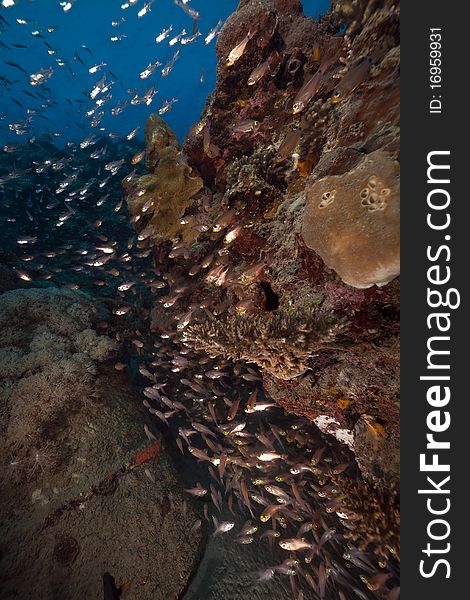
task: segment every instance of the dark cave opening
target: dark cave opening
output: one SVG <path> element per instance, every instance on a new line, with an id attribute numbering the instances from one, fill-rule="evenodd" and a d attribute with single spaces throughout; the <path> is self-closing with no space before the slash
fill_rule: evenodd
<path id="1" fill-rule="evenodd" d="M 265 295 L 266 300 L 265 303 L 265 310 L 270 312 L 278 309 L 279 305 L 279 298 L 277 294 L 273 290 L 271 286 L 268 282 L 262 281 L 261 280 L 260 285 Z"/>

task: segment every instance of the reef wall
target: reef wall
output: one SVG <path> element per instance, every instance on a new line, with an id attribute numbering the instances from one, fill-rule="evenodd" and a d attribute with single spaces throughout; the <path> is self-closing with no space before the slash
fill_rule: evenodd
<path id="1" fill-rule="evenodd" d="M 217 40 L 218 63 L 216 88 L 208 99 L 200 122 L 192 127 L 181 149 L 158 116 L 151 116 L 146 129 L 148 175 L 125 179 L 124 188 L 142 248 L 153 247 L 155 273 L 166 282 L 151 311 L 151 329 L 156 339 L 171 340 L 172 348 L 189 348 L 200 357 L 220 358 L 220 367 L 243 364 L 250 366 L 253 380 L 260 376 L 265 394 L 290 413 L 309 418 L 322 431 L 353 452 L 363 478 L 362 482 L 340 475 L 333 480 L 346 507 L 362 515 L 352 536 L 364 549 L 372 541 L 380 554 L 398 556 L 399 406 L 399 7 L 395 0 L 334 2 L 331 11 L 317 22 L 303 15 L 300 1 L 262 0 L 257 2 L 241 1 L 237 10 L 226 22 Z M 159 184 L 152 190 L 147 183 L 163 165 Z M 169 178 L 171 195 L 157 192 Z M 174 359 L 176 373 L 185 362 L 186 358 Z M 172 213 L 168 222 L 153 216 Z"/>
<path id="2" fill-rule="evenodd" d="M 133 213 L 136 193 L 163 214 L 163 201 L 175 212 L 170 224 L 137 210 L 136 224 L 143 244 L 152 238 L 156 265 L 160 273 L 170 272 L 170 292 L 153 308 L 154 331 L 176 331 L 187 345 L 212 355 L 251 362 L 260 367 L 266 392 L 288 411 L 305 416 L 353 450 L 365 478 L 377 485 L 396 486 L 399 473 L 399 342 L 399 7 L 397 2 L 338 2 L 317 23 L 303 15 L 300 2 L 272 0 L 243 1 L 225 24 L 217 40 L 218 67 L 216 88 L 208 99 L 201 121 L 192 128 L 182 149 L 176 149 L 172 136 L 151 133 L 164 127 L 156 116 L 147 122 L 147 164 L 156 175 L 164 156 L 172 155 L 173 168 L 162 173 L 160 184 L 172 179 L 171 198 L 149 191 L 147 175 L 133 180 L 127 201 Z"/>

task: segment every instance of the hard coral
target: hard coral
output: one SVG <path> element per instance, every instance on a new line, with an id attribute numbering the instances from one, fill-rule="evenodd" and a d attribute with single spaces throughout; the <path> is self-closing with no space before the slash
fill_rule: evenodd
<path id="1" fill-rule="evenodd" d="M 337 475 L 332 478 L 344 496 L 344 504 L 348 509 L 360 514 L 361 518 L 356 521 L 353 529 L 344 536 L 348 539 L 359 543 L 360 550 L 364 550 L 370 546 L 374 548 L 374 553 L 381 558 L 386 560 L 399 558 L 400 550 L 400 500 L 397 488 L 393 488 L 386 491 L 374 488 L 371 484 L 360 480 L 355 481 L 342 475 Z"/>
<path id="2" fill-rule="evenodd" d="M 268 315 L 256 315 L 248 317 L 238 316 L 231 316 L 224 320 L 210 321 L 190 326 L 184 331 L 183 340 L 186 345 L 206 352 L 210 355 L 221 356 L 235 360 L 243 360 L 257 364 L 262 369 L 279 379 L 290 380 L 303 374 L 308 368 L 308 358 L 323 348 L 327 348 L 341 331 L 342 327 L 341 323 L 335 322 L 329 315 L 315 314 L 311 311 L 281 311 Z"/>
<path id="3" fill-rule="evenodd" d="M 344 282 L 358 288 L 367 288 L 373 285 L 383 286 L 399 275 L 399 164 L 386 152 L 379 150 L 364 157 L 355 169 L 343 175 L 327 177 L 313 183 L 307 192 L 307 202 L 303 224 L 303 236 L 307 245 L 319 254 L 327 265 L 335 270 Z"/>

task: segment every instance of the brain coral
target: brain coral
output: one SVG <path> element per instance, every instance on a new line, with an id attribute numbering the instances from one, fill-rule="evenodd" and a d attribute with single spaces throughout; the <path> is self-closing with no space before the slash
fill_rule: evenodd
<path id="1" fill-rule="evenodd" d="M 313 183 L 307 191 L 307 199 L 302 232 L 306 244 L 321 256 L 326 265 L 334 269 L 345 283 L 357 288 L 367 288 L 374 285 L 383 286 L 399 275 L 400 270 L 399 253 L 399 164 L 388 152 L 378 150 L 365 156 L 354 169 L 342 175 L 328 176 Z"/>

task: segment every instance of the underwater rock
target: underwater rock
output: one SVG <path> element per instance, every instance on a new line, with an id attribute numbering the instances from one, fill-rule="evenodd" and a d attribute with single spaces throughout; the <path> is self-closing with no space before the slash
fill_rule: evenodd
<path id="1" fill-rule="evenodd" d="M 398 163 L 388 153 L 378 150 L 363 158 L 354 169 L 342 175 L 326 177 L 315 182 L 307 189 L 307 201 L 303 224 L 303 237 L 307 245 L 318 253 L 327 265 L 337 272 L 345 283 L 358 288 L 367 288 L 373 285 L 383 286 L 399 275 L 400 268 L 399 221 L 399 190 Z"/>
<path id="2" fill-rule="evenodd" d="M 147 147 L 147 166 L 153 172 L 136 178 L 127 178 L 123 181 L 129 212 L 138 224 L 141 239 L 149 238 L 155 241 L 162 241 L 171 240 L 181 235 L 191 235 L 188 229 L 183 227 L 180 222 L 187 209 L 193 204 L 195 195 L 203 188 L 203 182 L 184 161 L 176 141 L 176 135 L 157 117 L 153 114 L 149 119 L 145 132 Z"/>
<path id="3" fill-rule="evenodd" d="M 262 376 L 266 392 L 287 411 L 312 420 L 324 432 L 330 434 L 354 451 L 358 465 L 365 479 L 377 485 L 379 482 L 396 485 L 399 479 L 400 432 L 399 427 L 399 366 L 398 341 L 394 336 L 387 340 L 382 340 L 383 346 L 378 347 L 371 341 L 354 347 L 354 352 L 346 347 L 342 350 L 337 346 L 336 352 L 320 352 L 308 362 L 311 375 L 290 381 L 283 381 L 277 376 L 267 372 Z M 374 438 L 376 450 L 372 459 L 369 445 L 365 444 L 363 430 L 358 424 L 363 422 L 364 415 L 380 425 L 381 436 Z"/>
<path id="4" fill-rule="evenodd" d="M 162 451 L 158 437 L 148 440 L 141 425 L 148 420 L 141 407 L 141 398 L 124 375 L 116 371 L 109 359 L 114 353 L 114 341 L 96 332 L 97 323 L 107 314 L 97 301 L 79 292 L 48 288 L 9 291 L 0 296 L 0 390 L 2 410 L 2 437 L 0 445 L 0 464 L 2 484 L 0 503 L 2 570 L 2 598 L 66 598 L 72 600 L 103 597 L 101 575 L 109 570 L 120 584 L 127 582 L 129 598 L 152 599 L 175 597 L 184 589 L 192 570 L 201 534 L 189 531 L 195 518 L 192 508 L 183 509 L 182 487 L 166 454 Z"/>
<path id="5" fill-rule="evenodd" d="M 361 470 L 373 483 L 377 484 L 384 480 L 399 487 L 400 460 L 398 421 L 394 431 L 389 427 L 385 428 L 382 419 L 377 419 L 364 413 L 354 427 L 354 433 L 356 456 L 356 460 Z"/>

